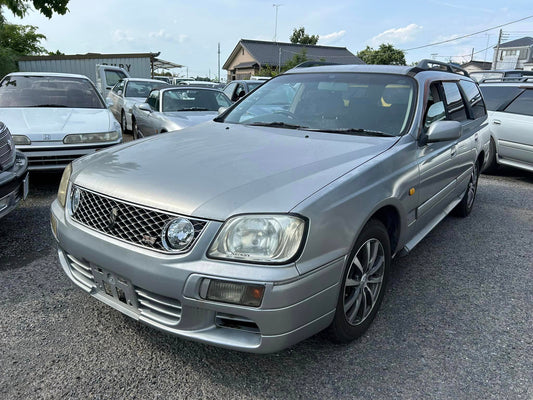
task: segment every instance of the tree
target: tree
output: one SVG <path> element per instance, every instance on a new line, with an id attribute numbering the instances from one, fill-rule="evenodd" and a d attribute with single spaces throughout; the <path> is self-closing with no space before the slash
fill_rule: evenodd
<path id="1" fill-rule="evenodd" d="M 51 18 L 54 12 L 63 15 L 68 11 L 67 5 L 70 0 L 32 0 L 33 7 L 38 11 L 47 17 Z M 0 7 L 5 6 L 14 13 L 13 14 L 21 18 L 25 15 L 30 7 L 30 2 L 23 0 L 0 0 Z"/>
<path id="2" fill-rule="evenodd" d="M 46 38 L 44 35 L 36 32 L 37 27 L 30 25 L 20 25 L 7 23 L 4 18 L 0 9 L 0 78 L 6 74 L 17 70 L 17 66 L 16 61 L 20 56 L 46 53 L 46 50 L 40 45 L 40 41 Z"/>
<path id="3" fill-rule="evenodd" d="M 368 46 L 363 50 L 357 53 L 357 56 L 367 64 L 392 65 L 406 65 L 405 56 L 404 51 L 394 48 L 393 44 L 381 44 L 377 50 L 374 49 Z"/>
<path id="4" fill-rule="evenodd" d="M 296 44 L 316 45 L 319 39 L 319 35 L 309 35 L 305 33 L 305 29 L 304 27 L 300 27 L 299 29 L 294 28 L 293 33 L 290 38 L 290 42 Z"/>

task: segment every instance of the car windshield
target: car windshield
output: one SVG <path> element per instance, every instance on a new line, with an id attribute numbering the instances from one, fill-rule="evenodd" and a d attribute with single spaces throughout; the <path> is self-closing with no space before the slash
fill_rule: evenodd
<path id="1" fill-rule="evenodd" d="M 66 77 L 34 76 L 28 76 L 14 75 L 5 77 L 0 83 L 0 107 L 49 107 L 72 108 L 92 108 L 101 109 L 106 107 L 98 95 L 93 85 L 86 79 Z"/>
<path id="2" fill-rule="evenodd" d="M 250 125 L 260 125 L 281 128 L 312 130 L 327 132 L 360 135 L 369 134 L 383 136 L 399 136 L 408 130 L 415 103 L 415 85 L 413 79 L 404 75 L 360 73 L 302 73 L 282 75 L 265 83 L 254 92 L 239 103 L 222 119 L 216 120 L 231 123 Z"/>
<path id="3" fill-rule="evenodd" d="M 131 97 L 144 98 L 148 97 L 150 91 L 154 89 L 158 89 L 162 87 L 169 86 L 160 80 L 160 82 L 140 81 L 129 81 L 126 87 L 125 97 Z"/>
<path id="4" fill-rule="evenodd" d="M 162 108 L 163 112 L 190 111 L 217 111 L 221 107 L 228 107 L 232 104 L 227 97 L 220 91 L 205 89 L 194 89 L 183 89 L 167 90 L 163 92 L 163 99 Z"/>

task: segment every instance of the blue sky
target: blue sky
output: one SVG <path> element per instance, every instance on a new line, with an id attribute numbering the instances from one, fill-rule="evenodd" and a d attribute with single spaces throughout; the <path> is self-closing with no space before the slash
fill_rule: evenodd
<path id="1" fill-rule="evenodd" d="M 59 50 L 66 54 L 103 53 L 162 52 L 159 58 L 188 66 L 188 76 L 217 76 L 217 42 L 221 47 L 221 66 L 240 39 L 273 40 L 275 28 L 275 8 L 272 3 L 278 4 L 277 40 L 288 42 L 293 29 L 303 26 L 308 34 L 318 34 L 320 39 L 318 44 L 345 47 L 355 54 L 369 45 L 376 48 L 382 43 L 392 43 L 396 48 L 409 49 L 473 33 L 533 15 L 533 3 L 529 0 L 467 2 L 456 0 L 429 0 L 413 2 L 388 0 L 360 1 L 337 0 L 333 1 L 313 0 L 201 0 L 193 1 L 163 0 L 155 1 L 123 0 L 69 0 L 70 12 L 63 16 L 54 15 L 50 20 L 33 11 L 21 20 L 4 9 L 4 14 L 10 22 L 37 26 L 39 32 L 47 36 L 44 47 L 52 51 Z M 447 60 L 451 57 L 458 62 L 469 61 L 472 48 L 476 53 L 474 60 L 491 60 L 499 29 L 493 30 L 446 44 L 408 51 L 406 57 L 408 64 L 424 58 Z M 533 34 L 533 18 L 502 27 L 508 41 Z M 181 75 L 186 75 L 187 69 L 175 70 Z M 226 72 L 221 70 L 221 77 L 226 77 Z"/>

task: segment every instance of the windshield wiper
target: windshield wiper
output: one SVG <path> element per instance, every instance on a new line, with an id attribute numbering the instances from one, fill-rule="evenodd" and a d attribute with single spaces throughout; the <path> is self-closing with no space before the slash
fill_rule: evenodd
<path id="1" fill-rule="evenodd" d="M 291 129 L 305 129 L 308 127 L 293 124 L 289 124 L 279 121 L 275 121 L 277 122 L 255 122 L 247 124 L 245 125 L 258 126 L 273 127 L 277 127 Z"/>
<path id="2" fill-rule="evenodd" d="M 196 107 L 191 107 L 187 108 L 183 108 L 176 110 L 179 111 L 209 111 L 209 109 L 208 108 Z"/>
<path id="3" fill-rule="evenodd" d="M 35 108 L 39 107 L 60 108 L 67 108 L 67 106 L 66 105 L 58 104 L 41 104 L 37 105 L 34 105 L 29 107 L 35 107 Z"/>
<path id="4" fill-rule="evenodd" d="M 303 130 L 309 131 L 324 132 L 328 133 L 349 134 L 367 136 L 393 137 L 394 135 L 390 134 L 380 131 L 369 130 L 360 128 L 356 128 L 334 129 L 312 129 L 308 128 Z"/>

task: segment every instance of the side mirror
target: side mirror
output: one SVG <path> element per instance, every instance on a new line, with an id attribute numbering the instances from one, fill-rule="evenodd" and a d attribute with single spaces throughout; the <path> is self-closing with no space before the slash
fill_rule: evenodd
<path id="1" fill-rule="evenodd" d="M 219 115 L 225 112 L 228 108 L 229 107 L 219 107 L 218 112 Z"/>
<path id="2" fill-rule="evenodd" d="M 460 138 L 462 133 L 462 126 L 460 122 L 456 121 L 436 121 L 431 124 L 426 135 L 426 143 L 438 142 L 455 140 Z"/>
<path id="3" fill-rule="evenodd" d="M 113 101 L 109 98 L 106 98 L 106 104 L 108 108 L 113 106 L 114 105 Z"/>
<path id="4" fill-rule="evenodd" d="M 118 96 L 122 96 L 123 92 L 122 90 L 118 90 L 117 94 Z"/>
<path id="5" fill-rule="evenodd" d="M 152 112 L 152 110 L 150 106 L 146 103 L 142 103 L 138 105 L 138 109 L 144 111 L 148 112 Z"/>

